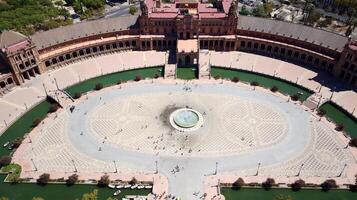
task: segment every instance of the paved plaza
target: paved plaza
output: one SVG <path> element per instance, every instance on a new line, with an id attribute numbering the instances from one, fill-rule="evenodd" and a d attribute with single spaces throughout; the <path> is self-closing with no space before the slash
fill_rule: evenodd
<path id="1" fill-rule="evenodd" d="M 154 191 L 160 191 L 156 187 L 163 187 L 166 193 L 186 199 L 198 199 L 208 190 L 203 186 L 208 176 L 221 174 L 223 179 L 228 174 L 245 177 L 253 177 L 257 180 L 262 177 L 300 177 L 304 179 L 311 177 L 330 178 L 340 178 L 344 184 L 353 181 L 353 175 L 348 173 L 350 169 L 355 168 L 355 161 L 345 140 L 324 121 L 320 121 L 300 104 L 287 101 L 286 97 L 239 83 L 206 80 L 189 82 L 159 79 L 154 81 L 146 81 L 127 83 L 121 86 L 113 86 L 97 92 L 91 92 L 74 103 L 67 102 L 65 109 L 47 118 L 43 124 L 32 131 L 29 137 L 32 142 L 26 142 L 15 152 L 14 161 L 23 166 L 23 177 L 37 176 L 44 172 L 62 174 L 78 172 L 82 178 L 91 178 L 84 174 L 103 173 L 114 175 L 117 171 L 122 174 L 135 173 L 143 175 L 158 173 L 168 179 L 166 185 L 154 185 Z M 196 130 L 188 132 L 179 131 L 170 126 L 169 115 L 179 108 L 191 108 L 203 115 L 203 125 Z M 69 107 L 75 105 L 74 111 L 70 112 Z"/>

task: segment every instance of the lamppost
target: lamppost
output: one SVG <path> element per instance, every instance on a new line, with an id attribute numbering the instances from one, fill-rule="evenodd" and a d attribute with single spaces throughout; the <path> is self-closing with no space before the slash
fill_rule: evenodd
<path id="1" fill-rule="evenodd" d="M 158 174 L 158 161 L 156 159 L 155 163 L 156 171 L 155 173 Z"/>
<path id="2" fill-rule="evenodd" d="M 258 176 L 259 171 L 261 163 L 259 162 L 258 164 L 257 171 L 255 175 L 256 176 Z"/>
<path id="3" fill-rule="evenodd" d="M 334 93 L 334 91 L 332 91 L 330 98 L 330 102 L 332 100 Z"/>
<path id="4" fill-rule="evenodd" d="M 74 168 L 74 172 L 78 172 L 78 171 L 75 164 L 74 160 L 72 158 L 71 162 L 72 161 Z"/>
<path id="5" fill-rule="evenodd" d="M 113 173 L 117 173 L 118 172 L 115 160 L 113 160 L 114 165 L 115 169 L 115 172 Z"/>
<path id="6" fill-rule="evenodd" d="M 30 159 L 34 167 L 34 171 L 38 171 L 38 170 L 32 158 Z"/>
<path id="7" fill-rule="evenodd" d="M 59 90 L 58 82 L 57 81 L 55 77 L 54 79 L 56 86 L 57 90 Z"/>
<path id="8" fill-rule="evenodd" d="M 217 175 L 218 171 L 218 162 L 216 162 L 215 165 L 215 175 Z"/>
<path id="9" fill-rule="evenodd" d="M 304 165 L 304 163 L 302 163 L 297 175 L 295 176 L 300 176 L 300 174 Z"/>
<path id="10" fill-rule="evenodd" d="M 46 96 L 48 96 L 47 90 L 45 84 L 43 82 L 43 86 Z"/>
<path id="11" fill-rule="evenodd" d="M 344 171 L 347 166 L 347 164 L 345 163 L 341 171 L 341 173 L 336 177 L 341 177 Z"/>

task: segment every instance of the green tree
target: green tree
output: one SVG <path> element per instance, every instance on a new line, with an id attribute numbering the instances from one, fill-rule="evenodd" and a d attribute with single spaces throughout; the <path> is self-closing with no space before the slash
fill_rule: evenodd
<path id="1" fill-rule="evenodd" d="M 47 183 L 48 183 L 50 179 L 50 175 L 46 173 L 45 173 L 41 175 L 40 175 L 38 179 L 37 178 L 37 183 L 40 185 L 47 185 Z"/>
<path id="2" fill-rule="evenodd" d="M 74 11 L 78 14 L 83 14 L 84 13 L 83 10 L 82 4 L 80 0 L 75 0 L 73 3 L 73 7 Z"/>
<path id="3" fill-rule="evenodd" d="M 320 185 L 323 191 L 327 191 L 331 189 L 337 188 L 338 187 L 335 180 L 331 179 L 329 179 L 325 181 Z"/>
<path id="4" fill-rule="evenodd" d="M 4 155 L 0 157 L 0 168 L 3 166 L 9 165 L 11 162 L 12 158 L 11 157 L 7 155 Z"/>
<path id="5" fill-rule="evenodd" d="M 81 1 L 86 8 L 89 9 L 93 10 L 103 8 L 105 4 L 105 0 L 81 0 Z"/>
<path id="6" fill-rule="evenodd" d="M 238 13 L 241 15 L 245 15 L 246 16 L 250 14 L 250 12 L 245 5 L 243 5 L 240 12 Z"/>
<path id="7" fill-rule="evenodd" d="M 0 200 L 9 200 L 9 198 L 7 197 L 0 197 Z"/>
<path id="8" fill-rule="evenodd" d="M 252 14 L 257 17 L 267 17 L 268 15 L 265 10 L 264 6 L 262 5 L 260 5 L 255 8 L 253 10 Z"/>
<path id="9" fill-rule="evenodd" d="M 69 176 L 67 180 L 66 181 L 66 185 L 70 186 L 75 184 L 78 180 L 78 175 L 76 174 L 72 174 L 74 175 Z"/>
<path id="10" fill-rule="evenodd" d="M 263 4 L 264 8 L 264 9 L 268 16 L 269 15 L 270 17 L 270 14 L 273 10 L 274 6 L 272 1 L 269 1 Z"/>
<path id="11" fill-rule="evenodd" d="M 64 5 L 63 1 L 59 0 L 60 1 L 56 1 L 55 4 L 56 5 L 62 8 Z"/>
<path id="12" fill-rule="evenodd" d="M 100 187 L 104 187 L 108 186 L 108 185 L 110 182 L 109 176 L 107 175 L 103 175 L 98 182 L 98 186 Z"/>
<path id="13" fill-rule="evenodd" d="M 83 195 L 81 199 L 82 200 L 97 200 L 98 198 L 98 190 L 96 189 L 94 189 L 93 192 L 83 194 Z"/>
<path id="14" fill-rule="evenodd" d="M 132 6 L 129 7 L 129 12 L 132 16 L 133 15 L 137 12 L 137 8 L 136 7 L 132 5 Z"/>

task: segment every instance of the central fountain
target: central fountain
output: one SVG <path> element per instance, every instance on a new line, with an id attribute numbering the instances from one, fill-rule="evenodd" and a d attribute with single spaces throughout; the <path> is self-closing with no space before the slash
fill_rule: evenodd
<path id="1" fill-rule="evenodd" d="M 188 108 L 180 108 L 171 113 L 170 118 L 170 123 L 172 127 L 181 132 L 187 132 L 194 131 L 200 128 L 203 124 L 203 118 L 202 114 L 195 110 Z"/>

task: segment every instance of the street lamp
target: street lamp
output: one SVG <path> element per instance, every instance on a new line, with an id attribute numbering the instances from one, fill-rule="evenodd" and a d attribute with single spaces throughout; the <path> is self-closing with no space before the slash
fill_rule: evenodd
<path id="1" fill-rule="evenodd" d="M 115 160 L 113 160 L 114 165 L 115 169 L 115 172 L 113 173 L 117 173 L 118 172 Z"/>
<path id="2" fill-rule="evenodd" d="M 74 172 L 78 172 L 78 171 L 75 164 L 74 160 L 72 158 L 71 162 L 72 161 L 74 168 Z"/>
<path id="3" fill-rule="evenodd" d="M 56 86 L 57 90 L 59 90 L 58 82 L 57 81 L 55 77 L 54 79 Z"/>
<path id="4" fill-rule="evenodd" d="M 156 171 L 155 173 L 158 174 L 158 161 L 156 159 L 155 163 Z"/>
<path id="5" fill-rule="evenodd" d="M 347 166 L 347 164 L 345 163 L 341 171 L 341 173 L 336 177 L 341 177 L 344 171 Z"/>
<path id="6" fill-rule="evenodd" d="M 259 171 L 261 163 L 259 162 L 258 164 L 257 171 L 255 175 L 256 176 L 258 176 Z"/>
<path id="7" fill-rule="evenodd" d="M 30 159 L 34 167 L 34 171 L 38 171 L 38 170 L 32 158 Z"/>
<path id="8" fill-rule="evenodd" d="M 300 174 L 304 165 L 304 163 L 302 163 L 297 175 L 295 176 L 300 176 Z"/>
<path id="9" fill-rule="evenodd" d="M 218 171 L 218 162 L 216 162 L 215 165 L 215 175 L 217 175 Z"/>

